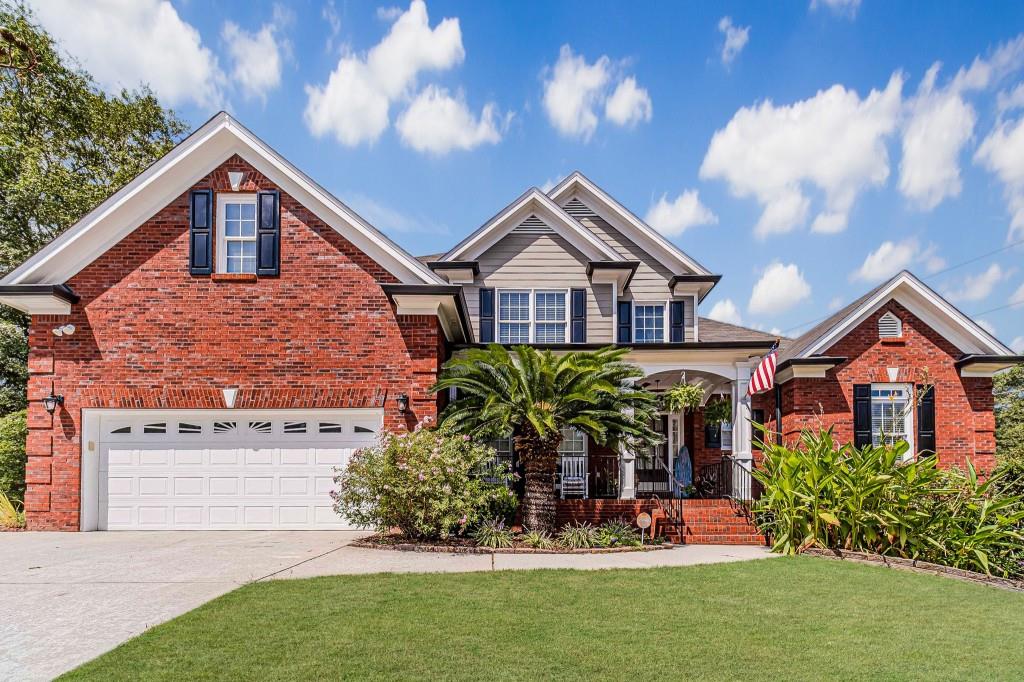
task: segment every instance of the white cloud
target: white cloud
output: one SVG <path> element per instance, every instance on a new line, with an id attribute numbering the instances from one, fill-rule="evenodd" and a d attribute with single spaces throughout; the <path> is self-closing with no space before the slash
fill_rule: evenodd
<path id="1" fill-rule="evenodd" d="M 335 6 L 334 0 L 328 0 L 321 10 L 321 17 L 328 26 L 330 30 L 325 46 L 325 50 L 328 54 L 334 51 L 335 42 L 341 30 L 341 21 Z"/>
<path id="2" fill-rule="evenodd" d="M 855 17 L 862 0 L 811 0 L 810 7 L 814 11 L 824 6 L 838 15 L 850 18 Z"/>
<path id="3" fill-rule="evenodd" d="M 710 319 L 726 323 L 737 325 L 742 325 L 742 319 L 738 308 L 731 299 L 727 298 L 715 303 L 708 315 Z"/>
<path id="4" fill-rule="evenodd" d="M 869 187 L 883 185 L 890 174 L 886 139 L 897 127 L 901 108 L 902 75 L 893 74 L 885 90 L 873 90 L 864 98 L 840 85 L 835 85 L 808 99 L 789 105 L 776 106 L 770 101 L 740 109 L 724 128 L 714 134 L 700 169 L 702 179 L 725 179 L 735 197 L 756 197 L 763 209 L 755 229 L 758 236 L 791 231 L 806 221 L 811 202 L 805 192 L 808 185 L 824 193 L 824 204 L 813 220 L 812 230 L 829 233 L 845 230 L 849 213 L 859 193 Z"/>
<path id="5" fill-rule="evenodd" d="M 756 315 L 781 313 L 792 308 L 810 297 L 811 288 L 795 264 L 785 264 L 774 262 L 766 268 L 762 276 L 754 286 L 748 306 L 749 312 Z"/>
<path id="6" fill-rule="evenodd" d="M 468 150 L 483 144 L 496 144 L 501 138 L 496 107 L 493 103 L 486 104 L 478 118 L 469 110 L 461 92 L 453 97 L 444 89 L 431 84 L 422 91 L 396 121 L 396 127 L 404 143 L 417 151 L 443 155 L 454 149 Z"/>
<path id="7" fill-rule="evenodd" d="M 1024 336 L 1019 336 L 1014 338 L 1010 345 L 1010 347 L 1014 352 L 1019 353 L 1024 353 Z"/>
<path id="8" fill-rule="evenodd" d="M 994 325 L 989 321 L 982 318 L 978 318 L 973 320 L 986 331 L 993 336 L 996 336 L 996 329 Z"/>
<path id="9" fill-rule="evenodd" d="M 400 17 L 403 11 L 399 6 L 383 7 L 377 7 L 376 14 L 378 19 L 389 23 Z"/>
<path id="10" fill-rule="evenodd" d="M 32 0 L 33 9 L 40 22 L 70 55 L 77 59 L 102 87 L 111 91 L 148 84 L 164 104 L 174 106 L 189 102 L 209 108 L 219 105 L 224 76 L 212 51 L 204 45 L 197 29 L 183 20 L 168 0 L 96 0 L 89 2 L 74 0 Z"/>
<path id="11" fill-rule="evenodd" d="M 723 64 L 727 66 L 731 64 L 743 49 L 749 40 L 750 26 L 740 27 L 733 24 L 731 17 L 725 16 L 720 19 L 718 26 L 718 30 L 724 35 L 724 41 L 721 53 L 721 60 Z"/>
<path id="12" fill-rule="evenodd" d="M 963 301 L 974 302 L 987 298 L 992 292 L 995 286 L 1009 277 L 1011 273 L 1002 269 L 999 264 L 992 264 L 988 269 L 975 275 L 967 275 L 957 287 L 947 287 L 946 294 L 950 300 L 959 302 Z"/>
<path id="13" fill-rule="evenodd" d="M 289 42 L 280 35 L 281 29 L 291 21 L 291 15 L 279 7 L 275 7 L 274 21 L 263 25 L 257 32 L 249 32 L 230 21 L 225 22 L 222 31 L 222 37 L 226 44 L 227 51 L 234 64 L 231 76 L 245 99 L 258 99 L 265 103 L 268 93 L 280 85 L 284 55 L 290 51 Z"/>
<path id="14" fill-rule="evenodd" d="M 1024 284 L 1022 284 L 1011 296 L 1009 300 L 1009 304 L 1017 304 L 1024 303 Z"/>
<path id="15" fill-rule="evenodd" d="M 1003 184 L 1004 194 L 1011 217 L 1007 241 L 1012 241 L 1024 237 L 1024 117 L 1014 121 L 1000 121 L 979 146 L 974 157 L 974 161 L 995 175 Z"/>
<path id="16" fill-rule="evenodd" d="M 850 279 L 876 283 L 888 278 L 905 269 L 917 264 L 922 265 L 928 273 L 933 273 L 945 266 L 945 262 L 937 253 L 937 248 L 933 243 L 923 250 L 917 238 L 910 237 L 899 242 L 886 240 L 874 251 L 868 254 L 861 266 L 851 274 Z"/>
<path id="17" fill-rule="evenodd" d="M 717 224 L 718 218 L 713 212 L 699 201 L 698 190 L 690 189 L 682 192 L 678 197 L 670 201 L 665 194 L 649 209 L 644 221 L 667 236 L 679 236 L 689 227 L 708 224 Z"/>
<path id="18" fill-rule="evenodd" d="M 389 125 L 389 111 L 391 104 L 409 93 L 421 72 L 447 70 L 462 62 L 465 57 L 458 18 L 446 18 L 431 30 L 425 3 L 421 0 L 413 0 L 408 10 L 397 17 L 386 36 L 364 55 L 349 53 L 342 56 L 325 84 L 305 86 L 308 99 L 304 117 L 308 128 L 318 138 L 330 133 L 341 143 L 350 146 L 376 141 Z"/>
<path id="19" fill-rule="evenodd" d="M 559 59 L 551 70 L 551 76 L 544 84 L 543 103 L 550 122 L 562 135 L 589 140 L 598 125 L 598 116 L 595 109 L 603 98 L 605 89 L 611 77 L 609 57 L 602 56 L 592 64 L 588 64 L 583 56 L 574 55 L 569 45 L 563 45 L 560 50 Z"/>
<path id="20" fill-rule="evenodd" d="M 837 310 L 843 306 L 844 301 L 841 296 L 834 296 L 830 301 L 828 305 L 828 310 L 833 311 Z"/>
<path id="21" fill-rule="evenodd" d="M 607 119 L 621 126 L 634 126 L 638 123 L 650 121 L 652 117 L 652 102 L 647 90 L 638 86 L 634 77 L 630 76 L 621 81 L 606 102 L 605 115 Z"/>
<path id="22" fill-rule="evenodd" d="M 449 234 L 449 229 L 444 224 L 436 223 L 422 216 L 413 216 L 379 202 L 361 193 L 345 194 L 344 201 L 363 217 L 376 227 L 390 234 L 400 233 L 405 234 L 411 234 L 415 233 L 445 235 Z"/>
<path id="23" fill-rule="evenodd" d="M 652 115 L 652 102 L 647 89 L 638 86 L 635 78 L 630 76 L 619 79 L 613 93 L 609 97 L 608 90 L 619 68 L 606 54 L 589 64 L 583 55 L 575 55 L 567 43 L 560 48 L 559 57 L 553 67 L 545 67 L 544 74 L 543 106 L 550 122 L 561 135 L 589 141 L 598 126 L 600 106 L 604 104 L 604 117 L 617 125 L 630 126 L 651 120 Z"/>

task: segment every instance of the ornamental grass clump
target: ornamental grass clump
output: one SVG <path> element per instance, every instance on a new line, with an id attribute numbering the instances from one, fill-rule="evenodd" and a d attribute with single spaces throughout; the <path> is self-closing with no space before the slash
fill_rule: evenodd
<path id="1" fill-rule="evenodd" d="M 1024 539 L 1020 529 L 1024 516 L 1021 498 L 998 491 L 999 474 L 982 481 L 969 461 L 966 472 L 939 469 L 935 455 L 909 458 L 905 441 L 892 446 L 866 446 L 859 449 L 850 444 L 836 444 L 831 431 L 804 432 L 796 448 L 763 443 L 764 460 L 753 474 L 764 486 L 764 493 L 754 507 L 759 527 L 773 539 L 773 550 L 791 555 L 811 546 L 869 552 L 931 562 L 964 569 L 1020 577 L 1024 572 L 1016 555 Z"/>
<path id="2" fill-rule="evenodd" d="M 597 528 L 595 533 L 596 545 L 600 547 L 629 547 L 642 545 L 641 538 L 637 528 L 624 519 L 609 520 Z"/>
<path id="3" fill-rule="evenodd" d="M 546 531 L 527 530 L 522 536 L 522 543 L 528 547 L 535 549 L 551 549 L 556 548 L 557 544 L 553 537 Z"/>
<path id="4" fill-rule="evenodd" d="M 492 519 L 483 522 L 473 531 L 472 536 L 473 540 L 480 546 L 495 549 L 512 547 L 514 543 L 514 537 L 512 532 L 505 526 L 504 522 L 498 519 Z"/>
<path id="5" fill-rule="evenodd" d="M 443 539 L 464 533 L 484 521 L 491 510 L 515 504 L 507 484 L 512 476 L 507 466 L 494 464 L 495 453 L 492 448 L 474 442 L 466 436 L 452 434 L 446 430 L 422 428 L 408 433 L 384 433 L 376 445 L 355 452 L 345 469 L 337 471 L 335 479 L 339 489 L 333 494 L 335 511 L 353 524 L 370 527 L 382 533 L 397 528 L 406 538 L 418 540 Z"/>
<path id="6" fill-rule="evenodd" d="M 558 539 L 560 544 L 570 549 L 584 549 L 594 547 L 597 542 L 596 529 L 591 525 L 585 522 L 566 524 L 558 535 Z"/>

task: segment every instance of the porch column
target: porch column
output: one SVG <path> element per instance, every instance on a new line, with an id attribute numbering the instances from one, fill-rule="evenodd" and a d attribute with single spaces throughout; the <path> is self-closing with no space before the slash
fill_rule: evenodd
<path id="1" fill-rule="evenodd" d="M 732 454 L 735 458 L 745 460 L 751 458 L 752 442 L 751 401 L 747 394 L 751 371 L 748 363 L 736 363 L 736 370 L 732 396 L 733 414 L 732 420 L 733 434 Z"/>
<path id="2" fill-rule="evenodd" d="M 619 499 L 635 499 L 636 495 L 635 480 L 635 453 L 628 451 L 625 445 L 620 445 L 619 450 L 620 471 L 619 474 Z M 632 414 L 633 410 L 631 408 L 625 411 L 626 414 Z M 632 386 L 636 382 L 630 381 L 628 385 Z"/>

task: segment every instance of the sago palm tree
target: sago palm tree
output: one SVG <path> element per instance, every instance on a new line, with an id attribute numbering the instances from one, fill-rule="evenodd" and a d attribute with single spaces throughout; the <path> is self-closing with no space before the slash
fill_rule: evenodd
<path id="1" fill-rule="evenodd" d="M 516 346 L 511 351 L 495 343 L 484 349 L 472 349 L 446 363 L 433 391 L 457 388 L 456 398 L 442 414 L 443 424 L 480 439 L 511 434 L 525 473 L 525 491 L 523 501 L 523 523 L 532 530 L 552 530 L 555 523 L 555 504 L 554 486 L 563 427 L 574 427 L 591 436 L 599 444 L 615 447 L 622 443 L 632 448 L 645 447 L 661 440 L 650 426 L 657 409 L 657 399 L 652 393 L 632 386 L 632 380 L 645 375 L 639 368 L 622 360 L 628 349 L 605 348 L 591 352 L 570 352 L 559 355 L 525 346 Z"/>

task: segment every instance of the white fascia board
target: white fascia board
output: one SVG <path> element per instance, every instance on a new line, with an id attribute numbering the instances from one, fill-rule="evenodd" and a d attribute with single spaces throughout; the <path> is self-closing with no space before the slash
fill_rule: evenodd
<path id="1" fill-rule="evenodd" d="M 453 295 L 448 294 L 394 294 L 392 298 L 395 302 L 397 315 L 437 316 L 447 338 L 456 342 L 468 341 L 464 337 Z"/>
<path id="2" fill-rule="evenodd" d="M 609 269 L 595 269 L 589 280 L 595 284 L 610 284 L 615 286 L 617 295 L 621 296 L 624 295 L 627 281 L 633 276 L 634 271 L 621 268 Z"/>
<path id="3" fill-rule="evenodd" d="M 890 283 L 831 330 L 824 334 L 798 357 L 808 357 L 820 353 L 835 343 L 890 299 L 894 299 L 965 353 L 1009 355 L 1013 352 L 973 321 L 909 273 L 905 272 L 895 276 Z"/>
<path id="4" fill-rule="evenodd" d="M 549 196 L 559 205 L 564 204 L 574 194 L 582 194 L 581 200 L 605 219 L 628 238 L 635 242 L 675 274 L 684 274 L 684 271 L 706 275 L 712 274 L 708 269 L 670 242 L 581 173 L 576 170 L 550 191 Z"/>
<path id="5" fill-rule="evenodd" d="M 530 189 L 506 207 L 483 226 L 457 245 L 440 259 L 444 262 L 475 259 L 496 243 L 530 214 L 548 218 L 548 223 L 554 230 L 582 252 L 593 260 L 623 261 L 623 257 L 575 220 L 545 194 L 535 187 Z"/>
<path id="6" fill-rule="evenodd" d="M 989 378 L 1012 368 L 1015 365 L 1011 363 L 977 363 L 960 368 L 960 377 L 974 377 Z"/>
<path id="7" fill-rule="evenodd" d="M 30 315 L 66 315 L 71 313 L 71 302 L 54 295 L 44 295 L 18 296 L 0 296 L 0 303 L 19 310 Z"/>
<path id="8" fill-rule="evenodd" d="M 824 365 L 816 364 L 814 365 L 791 365 L 780 371 L 776 372 L 775 377 L 775 381 L 780 384 L 785 383 L 793 379 L 806 378 L 825 378 L 829 370 L 833 369 L 834 365 Z"/>
<path id="9" fill-rule="evenodd" d="M 176 198 L 232 155 L 237 153 L 347 239 L 405 283 L 444 283 L 441 279 L 371 226 L 223 111 L 201 127 L 103 203 L 1 280 L 0 284 L 64 283 Z"/>

